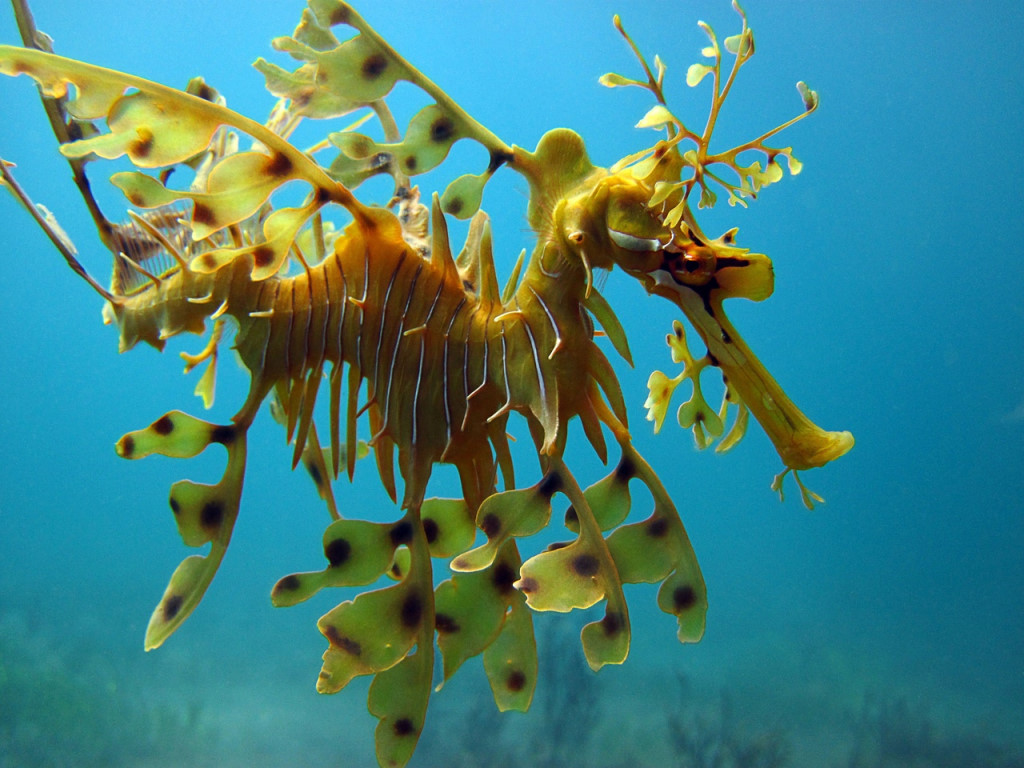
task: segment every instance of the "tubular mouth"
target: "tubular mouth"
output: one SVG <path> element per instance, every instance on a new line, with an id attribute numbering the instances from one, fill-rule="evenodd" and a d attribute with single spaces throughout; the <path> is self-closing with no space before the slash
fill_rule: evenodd
<path id="1" fill-rule="evenodd" d="M 732 390 L 746 405 L 768 435 L 786 467 L 797 470 L 819 467 L 849 451 L 855 441 L 849 431 L 826 431 L 816 425 L 794 404 L 733 327 L 722 308 L 724 298 L 742 296 L 758 300 L 770 295 L 773 285 L 771 263 L 764 255 L 747 253 L 740 259 L 719 259 L 710 279 L 700 285 L 692 286 L 680 281 L 674 271 L 664 268 L 647 275 L 648 290 L 671 300 L 683 311 L 706 345 L 715 365 L 721 368 Z"/>

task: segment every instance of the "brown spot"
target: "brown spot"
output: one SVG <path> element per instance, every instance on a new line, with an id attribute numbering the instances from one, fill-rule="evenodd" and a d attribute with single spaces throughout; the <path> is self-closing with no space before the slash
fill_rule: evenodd
<path id="1" fill-rule="evenodd" d="M 600 565 L 598 559 L 593 555 L 588 553 L 584 553 L 574 557 L 571 562 L 571 566 L 576 573 L 581 576 L 588 577 L 597 574 L 600 569 Z"/>
<path id="2" fill-rule="evenodd" d="M 579 521 L 578 515 L 573 505 L 570 505 L 566 511 L 565 516 L 565 523 L 567 527 L 578 527 Z"/>
<path id="3" fill-rule="evenodd" d="M 351 545 L 345 538 L 336 538 L 328 543 L 324 548 L 325 555 L 332 567 L 336 567 L 345 563 L 348 559 L 351 552 Z"/>
<path id="4" fill-rule="evenodd" d="M 636 475 L 636 469 L 631 459 L 625 456 L 623 456 L 616 467 L 615 472 L 616 479 L 623 482 L 627 481 Z"/>
<path id="5" fill-rule="evenodd" d="M 126 458 L 130 458 L 134 452 L 135 444 L 134 438 L 129 435 L 125 435 L 121 440 L 119 444 L 121 455 Z"/>
<path id="6" fill-rule="evenodd" d="M 369 80 L 375 79 L 381 75 L 386 69 L 388 65 L 387 57 L 380 53 L 374 53 L 369 56 L 363 61 L 361 69 L 364 77 Z"/>
<path id="7" fill-rule="evenodd" d="M 194 204 L 192 216 L 193 222 L 211 226 L 215 225 L 216 219 L 213 210 L 208 206 L 198 202 Z"/>
<path id="8" fill-rule="evenodd" d="M 413 723 L 409 718 L 399 718 L 394 724 L 393 728 L 396 735 L 402 737 L 413 734 L 415 730 Z"/>
<path id="9" fill-rule="evenodd" d="M 437 613 L 435 617 L 435 627 L 439 633 L 451 633 L 459 631 L 460 627 L 457 621 L 452 617 L 442 613 Z"/>
<path id="10" fill-rule="evenodd" d="M 495 513 L 487 513 L 479 524 L 481 529 L 489 539 L 498 535 L 502 527 L 500 518 Z"/>
<path id="11" fill-rule="evenodd" d="M 403 625 L 408 628 L 416 627 L 420 622 L 422 615 L 422 603 L 418 595 L 414 594 L 409 594 L 406 598 L 401 607 L 401 621 Z"/>
<path id="12" fill-rule="evenodd" d="M 406 169 L 411 172 L 415 171 L 417 164 L 417 160 L 414 155 L 410 155 L 404 159 L 403 163 Z"/>
<path id="13" fill-rule="evenodd" d="M 668 531 L 668 521 L 661 516 L 650 521 L 647 525 L 646 529 L 647 535 L 656 538 L 662 538 Z"/>
<path id="14" fill-rule="evenodd" d="M 620 631 L 623 623 L 621 615 L 618 613 L 606 613 L 606 614 L 601 621 L 601 626 L 606 636 L 610 636 L 615 634 Z"/>
<path id="15" fill-rule="evenodd" d="M 560 542 L 553 542 L 546 547 L 546 551 L 555 551 L 569 546 L 573 542 L 567 541 Z"/>
<path id="16" fill-rule="evenodd" d="M 549 500 L 554 493 L 562 489 L 562 479 L 556 471 L 552 471 L 547 473 L 537 485 L 537 491 L 540 496 Z"/>
<path id="17" fill-rule="evenodd" d="M 128 149 L 129 155 L 133 158 L 144 158 L 151 154 L 154 143 L 154 137 L 152 133 L 147 130 L 138 132 L 140 137 L 130 143 Z"/>
<path id="18" fill-rule="evenodd" d="M 315 193 L 315 198 L 318 205 L 324 205 L 331 200 L 331 191 L 324 187 L 317 187 Z"/>
<path id="19" fill-rule="evenodd" d="M 447 117 L 443 116 L 436 119 L 432 124 L 430 130 L 430 137 L 433 142 L 440 143 L 447 141 L 455 134 L 455 127 L 452 121 Z"/>
<path id="20" fill-rule="evenodd" d="M 275 259 L 275 255 L 272 247 L 266 244 L 262 244 L 253 250 L 254 265 L 258 268 L 265 268 L 271 265 Z"/>
<path id="21" fill-rule="evenodd" d="M 506 686 L 510 691 L 517 692 L 522 690 L 526 684 L 526 674 L 520 670 L 511 670 L 506 677 Z"/>
<path id="22" fill-rule="evenodd" d="M 179 595 L 170 595 L 163 601 L 162 613 L 164 621 L 171 621 L 178 615 L 183 603 L 183 596 Z"/>
<path id="23" fill-rule="evenodd" d="M 180 512 L 180 505 L 178 501 L 172 496 L 169 501 L 170 507 L 173 514 L 178 515 Z"/>
<path id="24" fill-rule="evenodd" d="M 152 427 L 155 432 L 160 435 L 165 436 L 174 431 L 174 424 L 169 415 L 165 415 L 153 423 Z"/>
<path id="25" fill-rule="evenodd" d="M 307 469 L 315 484 L 319 489 L 323 484 L 323 478 L 317 466 L 310 461 L 307 465 Z"/>
<path id="26" fill-rule="evenodd" d="M 501 561 L 493 565 L 491 577 L 492 582 L 497 590 L 501 594 L 508 594 L 513 588 L 517 575 L 515 571 L 507 562 Z"/>
<path id="27" fill-rule="evenodd" d="M 275 586 L 273 590 L 275 592 L 283 591 L 286 592 L 291 592 L 297 590 L 300 586 L 301 582 L 298 576 L 294 574 L 291 574 L 280 579 Z"/>
<path id="28" fill-rule="evenodd" d="M 436 521 L 430 518 L 425 518 L 422 522 L 422 526 L 427 542 L 432 543 L 436 540 L 439 534 L 439 527 Z"/>
<path id="29" fill-rule="evenodd" d="M 389 534 L 392 544 L 396 546 L 407 544 L 412 541 L 413 533 L 413 528 L 411 523 L 406 520 L 402 520 L 394 525 L 390 530 Z"/>
<path id="30" fill-rule="evenodd" d="M 227 445 L 235 440 L 236 432 L 236 428 L 232 425 L 215 425 L 211 431 L 210 436 L 211 443 Z"/>
<path id="31" fill-rule="evenodd" d="M 525 594 L 529 594 L 537 591 L 539 587 L 538 581 L 531 577 L 526 577 L 519 580 L 518 585 L 519 590 Z"/>
<path id="32" fill-rule="evenodd" d="M 214 256 L 212 252 L 208 252 L 202 256 L 202 260 L 204 265 L 206 269 L 211 271 L 217 269 L 218 266 L 216 257 Z"/>
<path id="33" fill-rule="evenodd" d="M 676 588 L 673 593 L 673 604 L 677 613 L 688 609 L 694 606 L 697 600 L 695 591 L 690 585 L 683 585 Z"/>
<path id="34" fill-rule="evenodd" d="M 216 97 L 215 91 L 207 84 L 204 81 L 195 92 L 196 96 L 207 101 L 213 102 Z"/>
<path id="35" fill-rule="evenodd" d="M 451 215 L 458 215 L 463 208 L 464 203 L 462 199 L 458 197 L 454 197 L 447 201 L 444 207 L 445 212 Z"/>
<path id="36" fill-rule="evenodd" d="M 337 628 L 332 625 L 328 625 L 324 633 L 331 645 L 340 649 L 354 656 L 361 656 L 361 645 L 356 641 L 340 634 Z"/>
<path id="37" fill-rule="evenodd" d="M 287 156 L 280 152 L 275 152 L 267 168 L 267 174 L 273 177 L 281 177 L 286 176 L 291 173 L 293 166 L 291 161 Z"/>
<path id="38" fill-rule="evenodd" d="M 488 169 L 491 174 L 506 163 L 512 163 L 514 157 L 511 153 L 499 150 L 492 150 L 490 154 L 490 159 Z"/>
<path id="39" fill-rule="evenodd" d="M 218 529 L 224 517 L 224 505 L 222 501 L 218 500 L 213 500 L 206 503 L 201 510 L 200 519 L 201 526 L 205 529 Z"/>
<path id="40" fill-rule="evenodd" d="M 347 24 L 349 19 L 349 8 L 342 6 L 337 6 L 331 10 L 329 18 L 329 23 L 331 26 L 339 24 Z"/>

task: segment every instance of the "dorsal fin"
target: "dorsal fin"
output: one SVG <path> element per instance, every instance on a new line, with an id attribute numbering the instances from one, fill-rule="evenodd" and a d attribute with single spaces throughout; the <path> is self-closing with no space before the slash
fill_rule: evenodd
<path id="1" fill-rule="evenodd" d="M 446 277 L 450 274 L 456 276 L 458 271 L 451 252 L 450 242 L 446 219 L 441 207 L 439 195 L 435 192 L 432 197 L 431 214 L 431 265 L 437 269 L 442 270 Z"/>

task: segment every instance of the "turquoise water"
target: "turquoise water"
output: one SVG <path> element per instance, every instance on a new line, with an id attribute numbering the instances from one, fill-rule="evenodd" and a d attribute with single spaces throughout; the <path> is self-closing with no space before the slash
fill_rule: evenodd
<path id="1" fill-rule="evenodd" d="M 849 455 L 804 479 L 829 502 L 808 513 L 792 491 L 782 505 L 767 486 L 780 467 L 768 440 L 755 427 L 731 454 L 697 453 L 691 437 L 670 423 L 655 437 L 641 407 L 650 370 L 674 371 L 663 339 L 677 313 L 618 273 L 603 288 L 625 325 L 638 367 L 619 370 L 635 440 L 677 500 L 710 590 L 707 634 L 697 647 L 676 644 L 673 621 L 655 609 L 652 589 L 630 589 L 635 644 L 626 666 L 589 674 L 575 635 L 589 616 L 538 616 L 545 670 L 530 714 L 496 717 L 479 664 L 471 662 L 437 694 L 413 766 L 1014 766 L 1024 764 L 1024 560 L 1024 384 L 1024 252 L 1016 171 L 1024 112 L 1024 71 L 1015 57 L 1024 15 L 1014 3 L 750 3 L 746 7 L 758 44 L 721 117 L 721 141 L 750 138 L 802 109 L 792 83 L 805 79 L 822 97 L 819 112 L 779 137 L 806 165 L 744 210 L 721 206 L 700 219 L 709 233 L 739 225 L 739 242 L 774 258 L 776 294 L 764 304 L 732 302 L 730 317 L 793 399 L 824 428 L 852 430 L 858 443 Z M 162 649 L 145 654 L 141 643 L 148 616 L 185 551 L 166 507 L 167 487 L 182 477 L 214 482 L 223 460 L 123 462 L 111 450 L 117 438 L 171 409 L 202 410 L 176 353 L 199 350 L 197 338 L 118 356 L 115 331 L 101 325 L 99 300 L 70 271 L 25 214 L 5 196 L 0 203 L 0 252 L 5 260 L 0 318 L 0 361 L 5 391 L 0 424 L 0 766 L 372 766 L 372 718 L 365 713 L 365 681 L 329 698 L 314 693 L 324 643 L 314 620 L 341 598 L 330 594 L 293 609 L 272 609 L 268 590 L 285 573 L 322 567 L 320 537 L 328 519 L 307 477 L 291 471 L 281 430 L 265 412 L 253 430 L 242 513 L 227 558 L 201 607 Z M 616 10 L 644 51 L 666 60 L 671 106 L 700 126 L 707 111 L 708 88 L 687 89 L 684 74 L 705 43 L 696 18 L 707 20 L 724 38 L 740 27 L 727 3 L 456 3 L 362 7 L 363 14 L 402 53 L 504 140 L 531 148 L 546 129 L 565 125 L 583 134 L 594 162 L 608 164 L 651 143 L 634 125 L 651 104 L 638 89 L 603 89 L 596 78 L 609 69 L 633 75 L 633 60 L 609 22 Z M 182 4 L 166 15 L 114 0 L 75 7 L 39 0 L 35 16 L 61 53 L 178 86 L 200 72 L 242 113 L 260 118 L 272 104 L 250 62 L 299 18 L 298 2 Z M 0 79 L 0 156 L 16 163 L 20 184 L 57 215 L 91 271 L 103 279 L 110 268 L 53 142 L 30 81 Z M 492 215 L 501 280 L 528 243 L 525 183 L 506 172 L 489 185 L 483 207 Z M 397 516 L 369 465 L 336 488 L 343 513 L 389 521 Z M 212 420 L 226 420 L 244 398 L 246 380 L 225 354 Z M 431 190 L 482 161 L 479 149 L 458 146 L 452 162 L 420 184 Z M 585 483 L 605 474 L 578 433 L 567 461 Z M 92 178 L 112 218 L 123 205 L 95 167 Z M 10 13 L 0 14 L 0 42 L 18 40 Z M 457 495 L 451 474 L 441 473 L 433 494 Z"/>

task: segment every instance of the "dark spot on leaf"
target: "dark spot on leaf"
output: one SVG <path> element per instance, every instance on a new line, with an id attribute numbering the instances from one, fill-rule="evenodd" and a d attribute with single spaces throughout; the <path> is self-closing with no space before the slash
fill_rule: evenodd
<path id="1" fill-rule="evenodd" d="M 550 499 L 553 494 L 562 489 L 562 479 L 556 471 L 552 471 L 547 473 L 537 485 L 537 492 L 543 498 Z"/>
<path id="2" fill-rule="evenodd" d="M 178 615 L 183 603 L 183 597 L 180 595 L 171 595 L 164 600 L 163 604 L 162 613 L 164 621 L 171 621 Z"/>
<path id="3" fill-rule="evenodd" d="M 450 118 L 443 116 L 436 119 L 432 124 L 430 130 L 430 136 L 432 141 L 436 143 L 441 143 L 450 139 L 455 133 L 455 127 Z"/>
<path id="4" fill-rule="evenodd" d="M 425 536 L 428 543 L 433 543 L 437 538 L 439 534 L 439 527 L 436 521 L 430 518 L 426 518 L 422 520 L 422 525 Z"/>
<path id="5" fill-rule="evenodd" d="M 515 571 L 507 562 L 499 561 L 493 566 L 491 576 L 492 582 L 497 590 L 501 594 L 507 594 L 514 588 L 513 585 L 516 579 L 517 575 Z"/>
<path id="6" fill-rule="evenodd" d="M 447 201 L 444 207 L 445 212 L 451 215 L 458 215 L 463 208 L 464 204 L 462 199 L 458 197 L 453 197 Z"/>
<path id="7" fill-rule="evenodd" d="M 301 583 L 299 578 L 296 574 L 291 574 L 280 579 L 274 588 L 274 592 L 284 591 L 285 592 L 289 592 L 297 590 Z"/>
<path id="8" fill-rule="evenodd" d="M 339 537 L 329 542 L 324 549 L 325 555 L 329 562 L 330 566 L 334 567 L 339 566 L 346 562 L 351 553 L 351 544 L 344 538 Z"/>
<path id="9" fill-rule="evenodd" d="M 510 691 L 517 692 L 523 689 L 526 684 L 526 674 L 520 670 L 513 670 L 508 673 L 506 680 L 506 686 Z"/>
<path id="10" fill-rule="evenodd" d="M 154 135 L 148 131 L 140 131 L 141 135 L 129 144 L 128 150 L 131 157 L 136 158 L 145 158 L 152 152 L 154 141 Z"/>
<path id="11" fill-rule="evenodd" d="M 605 634 L 609 636 L 616 634 L 621 628 L 623 623 L 621 615 L 618 613 L 606 613 L 606 614 L 601 621 L 601 626 Z"/>
<path id="12" fill-rule="evenodd" d="M 414 733 L 414 726 L 412 722 L 409 718 L 401 718 L 394 722 L 394 732 L 397 736 L 402 737 L 410 735 Z"/>
<path id="13" fill-rule="evenodd" d="M 339 24 L 347 24 L 349 17 L 349 9 L 344 6 L 336 6 L 331 11 L 329 18 L 329 23 L 331 26 Z"/>
<path id="14" fill-rule="evenodd" d="M 317 187 L 315 193 L 315 197 L 317 204 L 322 206 L 331 200 L 331 191 L 324 187 Z"/>
<path id="15" fill-rule="evenodd" d="M 265 268 L 271 265 L 274 261 L 275 255 L 272 247 L 266 244 L 262 244 L 253 250 L 254 265 L 259 268 Z"/>
<path id="16" fill-rule="evenodd" d="M 657 517 L 649 522 L 647 525 L 646 531 L 648 535 L 654 538 L 662 538 L 668 531 L 668 521 L 662 517 Z"/>
<path id="17" fill-rule="evenodd" d="M 361 69 L 364 77 L 371 80 L 380 76 L 386 69 L 388 65 L 387 57 L 380 53 L 374 53 L 369 56 L 363 61 Z"/>
<path id="18" fill-rule="evenodd" d="M 354 656 L 361 656 L 361 645 L 356 641 L 348 637 L 341 635 L 336 627 L 328 624 L 324 632 L 330 644 Z"/>
<path id="19" fill-rule="evenodd" d="M 571 563 L 573 570 L 579 575 L 586 577 L 595 575 L 599 571 L 600 567 L 597 557 L 588 553 L 584 553 L 574 557 Z"/>
<path id="20" fill-rule="evenodd" d="M 418 595 L 414 594 L 409 594 L 401 605 L 401 621 L 403 625 L 408 628 L 416 627 L 420 622 L 422 614 L 422 603 Z"/>
<path id="21" fill-rule="evenodd" d="M 307 464 L 308 471 L 318 489 L 323 486 L 323 478 L 318 467 L 311 462 Z"/>
<path id="22" fill-rule="evenodd" d="M 412 524 L 406 520 L 402 520 L 394 525 L 389 532 L 391 542 L 396 546 L 407 544 L 412 540 L 413 531 Z"/>
<path id="23" fill-rule="evenodd" d="M 232 425 L 215 425 L 211 431 L 210 438 L 211 443 L 214 443 L 226 445 L 234 441 L 236 434 L 236 428 Z"/>
<path id="24" fill-rule="evenodd" d="M 459 631 L 460 627 L 456 620 L 452 617 L 442 613 L 438 613 L 435 617 L 435 627 L 439 633 L 451 633 Z"/>
<path id="25" fill-rule="evenodd" d="M 198 202 L 194 204 L 192 216 L 193 222 L 211 226 L 215 224 L 216 218 L 213 211 L 209 206 Z"/>
<path id="26" fill-rule="evenodd" d="M 169 415 L 165 415 L 153 423 L 152 427 L 155 432 L 160 435 L 165 436 L 171 433 L 174 428 L 173 422 Z"/>
<path id="27" fill-rule="evenodd" d="M 172 496 L 169 501 L 170 507 L 173 514 L 178 515 L 180 512 L 180 505 L 178 501 Z"/>
<path id="28" fill-rule="evenodd" d="M 222 501 L 218 500 L 213 500 L 206 503 L 201 510 L 200 518 L 200 522 L 203 528 L 208 529 L 215 529 L 219 527 L 224 517 L 224 505 Z"/>
<path id="29" fill-rule="evenodd" d="M 417 158 L 413 155 L 409 155 L 404 159 L 403 164 L 407 170 L 411 172 L 415 171 L 417 164 Z"/>
<path id="30" fill-rule="evenodd" d="M 627 481 L 636 475 L 636 469 L 631 459 L 625 456 L 623 456 L 616 467 L 615 472 L 616 479 L 623 482 Z"/>
<path id="31" fill-rule="evenodd" d="M 198 97 L 207 101 L 213 102 L 216 97 L 216 91 L 204 82 L 202 82 L 194 94 Z"/>
<path id="32" fill-rule="evenodd" d="M 126 435 L 120 440 L 121 455 L 127 458 L 130 458 L 134 452 L 135 444 L 134 439 L 131 435 Z"/>
<path id="33" fill-rule="evenodd" d="M 206 252 L 202 257 L 205 268 L 212 271 L 217 268 L 217 261 L 215 257 L 212 252 Z"/>
<path id="34" fill-rule="evenodd" d="M 287 156 L 280 152 L 276 152 L 273 157 L 267 168 L 268 175 L 275 177 L 282 177 L 287 175 L 291 172 L 293 167 L 292 162 Z"/>
<path id="35" fill-rule="evenodd" d="M 574 506 L 570 505 L 566 511 L 565 516 L 565 522 L 567 527 L 578 526 L 579 521 L 578 516 Z"/>
<path id="36" fill-rule="evenodd" d="M 513 154 L 499 150 L 492 150 L 490 154 L 490 160 L 487 172 L 492 173 L 497 170 L 500 166 L 506 163 L 512 163 L 513 159 Z"/>
<path id="37" fill-rule="evenodd" d="M 519 590 L 525 594 L 536 592 L 539 586 L 538 582 L 532 577 L 521 578 L 518 584 Z"/>
<path id="38" fill-rule="evenodd" d="M 560 542 L 553 542 L 546 547 L 546 551 L 553 551 L 561 549 L 568 546 L 573 542 L 567 541 L 562 541 Z"/>
<path id="39" fill-rule="evenodd" d="M 480 528 L 488 538 L 493 538 L 498 535 L 502 527 L 500 518 L 495 513 L 489 513 L 485 515 L 480 524 Z"/>
<path id="40" fill-rule="evenodd" d="M 694 606 L 696 602 L 696 594 L 693 588 L 688 585 L 683 585 L 676 588 L 673 593 L 673 604 L 676 612 L 681 612 Z"/>

